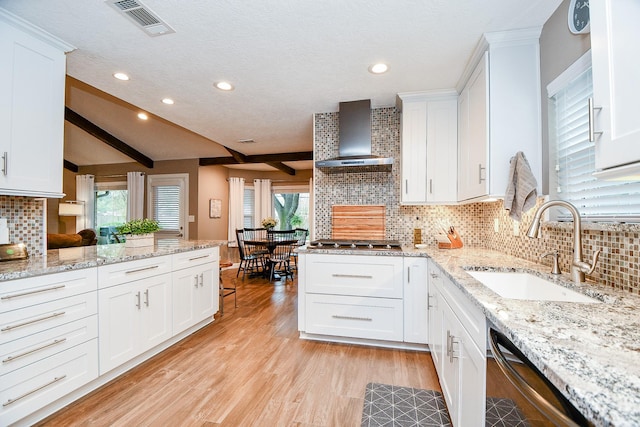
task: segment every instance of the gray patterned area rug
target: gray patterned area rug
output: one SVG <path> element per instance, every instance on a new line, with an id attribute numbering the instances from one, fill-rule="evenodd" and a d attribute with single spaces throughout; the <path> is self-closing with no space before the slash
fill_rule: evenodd
<path id="1" fill-rule="evenodd" d="M 451 423 L 444 399 L 441 392 L 373 383 L 366 385 L 364 405 L 361 424 L 362 427 L 451 427 Z M 530 425 L 515 404 L 512 399 L 496 398 L 487 398 L 486 427 L 506 426 L 513 427 L 527 427 Z"/>

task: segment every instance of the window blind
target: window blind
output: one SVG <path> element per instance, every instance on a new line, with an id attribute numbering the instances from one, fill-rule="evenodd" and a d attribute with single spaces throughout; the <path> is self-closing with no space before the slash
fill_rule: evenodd
<path id="1" fill-rule="evenodd" d="M 253 228 L 254 226 L 255 204 L 254 189 L 245 187 L 244 191 L 243 212 L 243 223 L 244 227 L 249 228 Z"/>
<path id="2" fill-rule="evenodd" d="M 153 203 L 154 217 L 158 222 L 162 231 L 171 231 L 180 232 L 180 185 L 157 185 L 153 187 L 154 191 Z"/>
<path id="3" fill-rule="evenodd" d="M 550 140 L 555 149 L 557 180 L 556 197 L 573 203 L 586 220 L 605 221 L 635 222 L 640 220 L 640 182 L 616 182 L 599 180 L 592 176 L 595 171 L 595 143 L 588 140 L 589 125 L 588 120 L 588 99 L 593 96 L 592 73 L 589 67 L 550 97 Z M 570 219 L 570 215 L 563 210 L 557 217 L 558 220 Z"/>

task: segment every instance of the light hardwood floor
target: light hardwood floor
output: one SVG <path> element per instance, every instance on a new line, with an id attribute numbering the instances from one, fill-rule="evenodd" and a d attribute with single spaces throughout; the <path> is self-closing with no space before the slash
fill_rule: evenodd
<path id="1" fill-rule="evenodd" d="M 216 321 L 114 381 L 57 413 L 40 424 L 48 426 L 92 425 L 137 426 L 359 426 L 366 383 L 374 382 L 426 389 L 441 390 L 429 353 L 307 341 L 298 339 L 297 322 L 297 281 L 269 283 L 265 279 L 238 279 L 238 309 L 233 308 L 233 296 L 225 298 L 225 315 L 216 317 Z M 222 277 L 227 283 L 235 279 L 235 270 L 225 270 Z"/>

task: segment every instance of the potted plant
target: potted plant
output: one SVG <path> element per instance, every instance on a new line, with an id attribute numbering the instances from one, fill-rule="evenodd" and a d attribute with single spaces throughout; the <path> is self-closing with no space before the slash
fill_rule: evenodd
<path id="1" fill-rule="evenodd" d="M 266 217 L 268 218 L 264 218 L 261 222 L 262 226 L 268 230 L 270 230 L 274 228 L 278 223 L 278 220 L 272 217 Z"/>
<path id="2" fill-rule="evenodd" d="M 158 221 L 153 220 L 146 218 L 143 219 L 133 219 L 116 228 L 119 234 L 124 234 L 126 239 L 125 243 L 125 247 L 133 247 L 154 246 L 154 232 L 161 230 Z"/>

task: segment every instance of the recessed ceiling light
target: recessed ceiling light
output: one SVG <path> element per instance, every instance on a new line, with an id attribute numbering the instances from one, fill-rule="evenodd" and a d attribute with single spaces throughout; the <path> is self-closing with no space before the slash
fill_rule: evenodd
<path id="1" fill-rule="evenodd" d="M 369 68 L 369 72 L 373 73 L 374 74 L 380 74 L 384 73 L 388 70 L 388 66 L 386 64 L 382 63 L 376 63 L 378 64 L 371 65 Z"/>
<path id="2" fill-rule="evenodd" d="M 174 104 L 174 100 L 170 98 L 164 98 L 163 100 L 162 98 L 162 103 L 169 105 L 173 105 Z"/>
<path id="3" fill-rule="evenodd" d="M 230 91 L 234 89 L 233 85 L 232 85 L 228 82 L 224 81 L 220 81 L 215 83 L 215 87 L 221 90 L 226 91 Z"/>
<path id="4" fill-rule="evenodd" d="M 139 114 L 137 115 L 139 119 L 143 120 L 147 120 L 148 119 L 148 115 L 146 113 L 142 112 L 139 112 L 141 113 L 137 113 Z"/>
<path id="5" fill-rule="evenodd" d="M 257 142 L 253 139 L 242 139 L 238 140 L 239 143 L 248 144 Z"/>
<path id="6" fill-rule="evenodd" d="M 121 72 L 118 72 L 113 74 L 113 76 L 117 79 L 125 81 L 127 81 L 129 80 L 129 76 L 126 74 Z"/>

